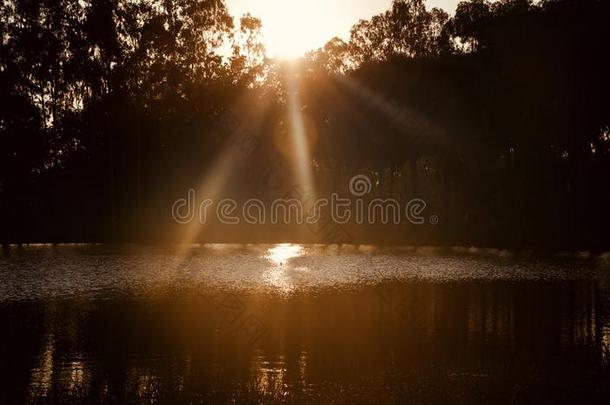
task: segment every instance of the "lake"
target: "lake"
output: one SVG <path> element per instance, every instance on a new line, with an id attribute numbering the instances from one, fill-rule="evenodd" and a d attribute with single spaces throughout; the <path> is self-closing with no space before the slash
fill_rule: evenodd
<path id="1" fill-rule="evenodd" d="M 610 257 L 584 254 L 546 255 L 477 249 L 383 248 L 370 246 L 274 245 L 210 245 L 182 247 L 179 251 L 141 246 L 78 245 L 3 247 L 0 265 L 0 403 L 261 403 L 275 402 L 352 403 L 607 403 L 610 399 Z"/>

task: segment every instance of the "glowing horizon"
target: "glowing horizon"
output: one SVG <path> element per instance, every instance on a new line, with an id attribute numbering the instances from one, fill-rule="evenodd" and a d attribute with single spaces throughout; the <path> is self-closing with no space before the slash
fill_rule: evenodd
<path id="1" fill-rule="evenodd" d="M 307 1 L 297 0 L 226 0 L 229 10 L 234 17 L 238 18 L 247 13 L 262 20 L 262 29 L 263 41 L 267 49 L 267 56 L 275 58 L 288 59 L 303 56 L 306 52 L 320 48 L 328 41 L 334 37 L 339 37 L 347 41 L 352 26 L 362 19 L 367 19 L 390 8 L 392 0 L 311 0 Z M 427 8 L 440 7 L 452 14 L 459 0 L 427 0 Z"/>

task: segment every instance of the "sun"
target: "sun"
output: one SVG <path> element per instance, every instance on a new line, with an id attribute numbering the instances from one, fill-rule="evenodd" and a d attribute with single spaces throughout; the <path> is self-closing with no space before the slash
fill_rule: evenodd
<path id="1" fill-rule="evenodd" d="M 310 50 L 314 50 L 322 46 L 337 33 L 332 14 L 336 11 L 331 8 L 328 0 L 258 0 L 248 2 L 247 9 L 252 15 L 262 19 L 262 33 L 264 44 L 267 50 L 267 56 L 272 58 L 291 59 L 300 57 Z"/>
<path id="2" fill-rule="evenodd" d="M 263 24 L 263 32 L 264 40 L 270 56 L 287 59 L 292 59 L 304 55 L 307 51 L 319 47 L 324 40 L 324 31 L 319 24 L 320 17 L 323 12 L 324 6 L 317 1 L 305 1 L 281 0 L 267 2 L 271 8 L 267 13 L 266 24 Z"/>

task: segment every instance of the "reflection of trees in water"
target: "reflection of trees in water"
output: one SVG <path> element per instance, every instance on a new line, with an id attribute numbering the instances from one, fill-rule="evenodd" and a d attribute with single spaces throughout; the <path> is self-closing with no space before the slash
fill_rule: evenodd
<path id="1" fill-rule="evenodd" d="M 207 400 L 271 398 L 330 398 L 340 386 L 348 397 L 356 385 L 365 390 L 384 382 L 393 384 L 387 395 L 400 395 L 401 389 L 419 395 L 444 390 L 449 394 L 465 384 L 476 384 L 469 395 L 486 395 L 498 388 L 520 383 L 530 387 L 532 395 L 566 384 L 579 392 L 602 376 L 608 325 L 607 293 L 594 281 L 545 281 L 541 282 L 472 282 L 388 284 L 357 290 L 297 294 L 287 297 L 239 295 L 241 302 L 267 326 L 267 333 L 254 344 L 244 334 L 227 332 L 222 326 L 224 321 L 213 300 L 202 297 L 88 301 L 72 300 L 7 306 L 1 315 L 3 325 L 18 315 L 22 326 L 12 329 L 12 336 L 2 335 L 2 347 L 10 347 L 10 355 L 5 353 L 1 367 L 3 383 L 11 386 L 17 402 L 27 397 L 54 402 L 81 398 L 103 401 L 157 401 L 194 398 Z M 14 365 L 24 369 L 15 373 Z M 385 305 L 393 299 L 394 306 Z"/>

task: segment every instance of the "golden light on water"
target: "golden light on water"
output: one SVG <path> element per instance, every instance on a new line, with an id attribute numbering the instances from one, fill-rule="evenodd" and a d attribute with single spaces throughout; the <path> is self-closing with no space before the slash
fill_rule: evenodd
<path id="1" fill-rule="evenodd" d="M 303 247 L 299 245 L 287 244 L 281 244 L 272 248 L 267 251 L 266 256 L 273 264 L 278 265 L 282 265 L 286 263 L 290 259 L 301 256 L 303 252 Z"/>
<path id="2" fill-rule="evenodd" d="M 281 244 L 273 247 L 266 252 L 265 256 L 273 265 L 267 270 L 263 276 L 263 278 L 269 286 L 276 288 L 285 293 L 291 292 L 294 288 L 294 284 L 287 270 L 290 268 L 289 261 L 294 258 L 302 256 L 304 253 L 304 249 L 301 245 L 285 244 Z"/>

